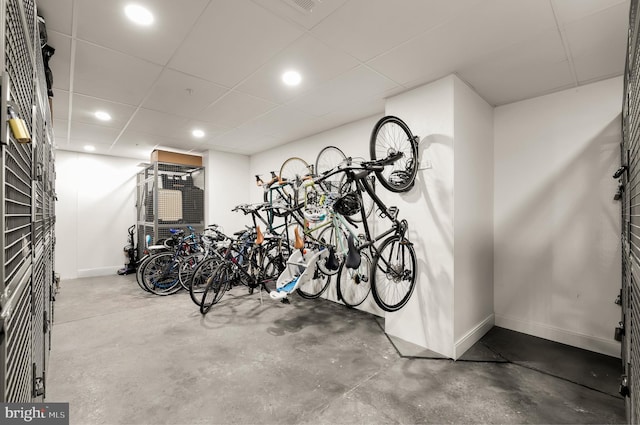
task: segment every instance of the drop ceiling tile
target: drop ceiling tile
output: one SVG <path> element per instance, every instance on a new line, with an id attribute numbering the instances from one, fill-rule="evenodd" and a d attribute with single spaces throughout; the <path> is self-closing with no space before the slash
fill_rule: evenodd
<path id="1" fill-rule="evenodd" d="M 124 6 L 130 1 L 120 0 L 79 0 L 77 24 L 77 38 L 99 44 L 106 47 L 162 65 L 166 64 L 189 32 L 207 5 L 209 0 L 191 0 L 184 2 L 169 0 L 156 0 L 141 3 L 148 7 L 154 16 L 154 23 L 146 27 L 135 25 L 128 20 L 124 13 Z"/>
<path id="2" fill-rule="evenodd" d="M 54 136 L 57 143 L 64 142 L 66 145 L 68 133 L 68 125 L 69 121 L 65 119 L 54 119 L 53 124 Z"/>
<path id="3" fill-rule="evenodd" d="M 159 137 L 163 137 L 181 139 L 190 137 L 190 134 L 185 132 L 184 128 L 188 121 L 188 118 L 141 108 L 137 112 L 126 129 L 131 131 L 149 134 Z"/>
<path id="4" fill-rule="evenodd" d="M 383 99 L 377 99 L 365 102 L 342 107 L 336 109 L 329 114 L 322 117 L 331 129 L 345 124 L 373 116 L 378 116 L 382 117 L 384 114 L 386 101 Z"/>
<path id="5" fill-rule="evenodd" d="M 73 107 L 72 117 L 72 121 L 82 123 L 119 129 L 123 129 L 135 111 L 135 107 L 128 105 L 110 102 L 102 99 L 76 94 L 73 97 L 72 109 Z M 112 118 L 110 121 L 100 121 L 94 115 L 96 111 L 103 111 L 109 113 Z"/>
<path id="6" fill-rule="evenodd" d="M 71 125 L 70 142 L 75 143 L 101 145 L 110 145 L 115 141 L 120 131 L 120 130 L 102 126 L 86 124 L 72 121 Z"/>
<path id="7" fill-rule="evenodd" d="M 114 102 L 134 105 L 138 105 L 150 89 L 160 73 L 162 68 L 149 62 L 108 49 L 78 41 L 76 51 L 76 59 L 74 92 L 91 96 L 98 97 Z"/>
<path id="8" fill-rule="evenodd" d="M 362 61 L 366 61 L 412 38 L 453 18 L 464 8 L 478 2 L 469 0 L 465 2 L 445 0 L 405 0 L 401 2 L 394 2 L 386 0 L 351 0 L 315 27 L 311 33 L 332 46 L 340 48 Z"/>
<path id="9" fill-rule="evenodd" d="M 121 157 L 132 158 L 138 159 L 146 163 L 150 162 L 150 154 L 153 148 L 130 146 L 124 146 L 114 145 L 107 151 L 109 155 Z"/>
<path id="10" fill-rule="evenodd" d="M 481 58 L 477 62 L 461 68 L 457 72 L 460 77 L 468 83 L 489 103 L 496 106 L 532 97 L 539 93 L 547 92 L 575 85 L 566 56 L 562 40 L 558 32 L 554 30 L 550 30 L 537 38 L 506 47 Z"/>
<path id="11" fill-rule="evenodd" d="M 320 0 L 302 1 L 301 3 L 309 5 L 304 8 L 300 7 L 295 0 L 285 0 L 281 1 L 265 0 L 252 0 L 257 4 L 283 18 L 296 23 L 307 29 L 311 29 L 344 4 L 348 0 Z"/>
<path id="12" fill-rule="evenodd" d="M 211 140 L 228 132 L 232 129 L 223 127 L 211 123 L 195 120 L 189 120 L 177 128 L 179 134 L 186 135 L 183 139 L 189 139 L 200 145 L 205 141 Z M 194 137 L 191 132 L 195 129 L 201 130 L 206 134 L 200 139 Z"/>
<path id="13" fill-rule="evenodd" d="M 267 112 L 268 111 L 274 109 L 277 105 L 268 101 L 235 91 L 231 91 L 205 110 L 195 116 L 196 119 L 229 128 L 236 127 Z"/>
<path id="14" fill-rule="evenodd" d="M 256 128 L 239 128 L 207 142 L 206 145 L 212 149 L 229 151 L 244 154 L 251 154 L 263 151 L 267 146 L 271 146 L 277 142 L 275 137 L 265 134 Z"/>
<path id="15" fill-rule="evenodd" d="M 287 106 L 297 109 L 305 113 L 316 116 L 321 116 L 329 114 L 336 110 L 343 109 L 347 106 L 363 104 L 368 100 L 374 102 L 385 97 L 389 91 L 400 87 L 396 83 L 365 66 L 360 66 L 318 87 L 314 90 L 287 104 Z"/>
<path id="16" fill-rule="evenodd" d="M 60 32 L 67 35 L 71 35 L 72 28 L 73 8 L 73 0 L 38 0 L 37 2 L 38 14 L 44 17 L 48 34 L 52 31 Z"/>
<path id="17" fill-rule="evenodd" d="M 61 90 L 54 89 L 53 104 L 53 119 L 69 120 L 69 92 Z"/>
<path id="18" fill-rule="evenodd" d="M 626 51 L 627 29 L 621 23 L 626 22 L 628 14 L 627 4 L 620 4 L 566 25 L 564 31 L 574 63 L 579 82 L 586 82 L 622 74 L 625 65 Z"/>
<path id="19" fill-rule="evenodd" d="M 266 64 L 236 88 L 239 91 L 246 93 L 277 103 L 282 103 L 295 97 L 308 90 L 357 66 L 357 61 L 339 50 L 333 49 L 309 35 L 305 35 L 297 40 L 273 58 Z M 303 76 L 300 85 L 294 87 L 286 86 L 282 81 L 282 75 L 286 70 L 297 70 Z"/>
<path id="20" fill-rule="evenodd" d="M 49 59 L 49 66 L 52 72 L 53 78 L 53 88 L 56 88 L 68 91 L 70 90 L 70 74 L 71 52 L 71 39 L 68 37 L 58 33 L 51 32 L 48 36 L 49 42 L 48 44 L 55 49 L 54 55 Z"/>
<path id="21" fill-rule="evenodd" d="M 628 15 L 630 0 L 552 0 L 552 4 L 559 22 L 561 26 L 584 18 L 614 6 L 618 6 L 624 4 Z"/>
<path id="22" fill-rule="evenodd" d="M 143 104 L 143 107 L 163 112 L 189 117 L 193 116 L 203 110 L 222 96 L 228 89 L 197 77 L 190 76 L 186 74 L 170 69 L 165 69 L 146 100 Z"/>
<path id="23" fill-rule="evenodd" d="M 284 134 L 288 134 L 292 131 L 303 130 L 319 119 L 290 107 L 283 106 L 277 108 L 246 124 L 240 127 L 240 129 L 245 129 L 255 130 L 267 135 L 278 137 Z"/>
<path id="24" fill-rule="evenodd" d="M 397 82 L 404 85 L 425 83 L 447 75 L 478 60 L 494 51 L 531 39 L 556 27 L 552 9 L 549 3 L 532 0 L 514 2 L 510 0 L 494 0 L 478 4 L 461 12 L 457 18 L 425 33 L 372 60 L 368 64 L 373 68 Z"/>
<path id="25" fill-rule="evenodd" d="M 302 29 L 272 14 L 249 0 L 213 0 L 170 62 L 171 68 L 212 81 L 227 87 L 233 87 L 256 70 L 270 58 L 291 43 L 303 33 Z"/>

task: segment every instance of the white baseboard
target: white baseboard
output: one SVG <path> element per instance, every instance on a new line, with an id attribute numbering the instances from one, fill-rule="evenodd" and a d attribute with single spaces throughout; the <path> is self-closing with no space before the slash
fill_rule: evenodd
<path id="1" fill-rule="evenodd" d="M 460 357 L 479 340 L 494 326 L 495 317 L 493 313 L 475 326 L 463 336 L 456 341 L 454 347 L 454 360 Z"/>
<path id="2" fill-rule="evenodd" d="M 77 269 L 77 278 L 91 277 L 104 276 L 112 275 L 116 275 L 118 270 L 124 266 L 109 266 L 111 267 L 106 267 L 87 269 Z"/>
<path id="3" fill-rule="evenodd" d="M 568 330 L 555 327 L 550 325 L 525 321 L 515 318 L 495 314 L 495 325 L 501 327 L 523 333 L 565 344 L 618 358 L 621 358 L 621 347 L 620 342 L 616 341 L 612 338 L 608 339 L 592 336 Z"/>

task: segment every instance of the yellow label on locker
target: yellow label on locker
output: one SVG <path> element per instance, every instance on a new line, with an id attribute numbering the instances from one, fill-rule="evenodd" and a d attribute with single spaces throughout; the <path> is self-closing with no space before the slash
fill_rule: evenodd
<path id="1" fill-rule="evenodd" d="M 14 137 L 19 143 L 31 143 L 31 138 L 25 122 L 23 119 L 17 118 L 10 118 L 9 121 L 10 127 Z"/>

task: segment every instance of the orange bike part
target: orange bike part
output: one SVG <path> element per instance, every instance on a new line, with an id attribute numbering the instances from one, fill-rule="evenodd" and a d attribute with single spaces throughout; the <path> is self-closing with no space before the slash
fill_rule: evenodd
<path id="1" fill-rule="evenodd" d="M 256 227 L 256 232 L 257 234 L 255 243 L 258 245 L 261 245 L 264 241 L 264 236 L 261 230 L 259 225 L 257 226 Z"/>
<path id="2" fill-rule="evenodd" d="M 296 249 L 303 249 L 304 247 L 304 243 L 303 239 L 300 235 L 297 227 L 295 228 L 294 229 L 294 236 L 295 234 L 294 247 Z"/>

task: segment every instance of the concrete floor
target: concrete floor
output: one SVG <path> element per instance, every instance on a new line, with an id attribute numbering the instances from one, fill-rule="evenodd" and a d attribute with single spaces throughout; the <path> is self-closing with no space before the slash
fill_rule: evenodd
<path id="1" fill-rule="evenodd" d="M 459 361 L 420 358 L 420 353 L 405 355 L 412 347 L 389 339 L 374 316 L 321 300 L 307 301 L 294 296 L 290 306 L 248 294 L 236 287 L 205 317 L 201 316 L 185 292 L 167 297 L 150 296 L 139 289 L 132 275 L 62 281 L 56 303 L 46 399 L 51 402 L 70 402 L 71 424 L 153 424 L 298 423 L 321 424 L 346 423 L 625 423 L 624 400 L 616 394 L 621 361 L 498 328 L 494 328 Z"/>

